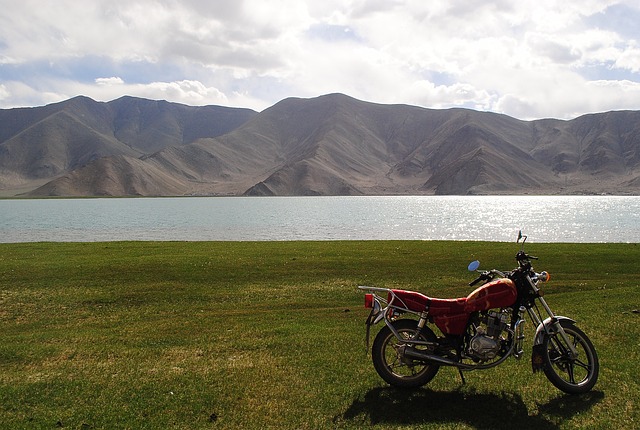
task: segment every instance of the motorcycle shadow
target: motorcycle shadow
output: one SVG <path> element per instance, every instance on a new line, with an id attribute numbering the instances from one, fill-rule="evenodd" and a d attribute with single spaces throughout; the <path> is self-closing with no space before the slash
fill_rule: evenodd
<path id="1" fill-rule="evenodd" d="M 477 429 L 538 429 L 547 430 L 558 429 L 562 422 L 577 414 L 587 410 L 604 398 L 604 393 L 595 391 L 579 396 L 562 395 L 544 404 L 538 404 L 537 414 L 530 415 L 527 407 L 520 395 L 512 393 L 479 393 L 467 390 L 458 390 L 450 392 L 433 391 L 428 389 L 403 390 L 386 387 L 379 387 L 370 390 L 366 393 L 363 400 L 356 399 L 343 415 L 335 418 L 341 421 L 357 422 L 370 425 L 378 424 L 409 425 L 421 423 L 448 424 L 456 423 L 465 424 Z"/>

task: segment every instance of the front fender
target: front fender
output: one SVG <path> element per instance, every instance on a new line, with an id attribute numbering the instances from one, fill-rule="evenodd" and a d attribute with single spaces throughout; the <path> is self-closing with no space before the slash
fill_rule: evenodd
<path id="1" fill-rule="evenodd" d="M 547 330 L 552 323 L 552 318 L 550 317 L 546 319 L 537 327 L 532 349 L 532 369 L 534 373 L 541 369 L 544 365 L 544 348 L 543 344 L 544 338 L 548 330 Z M 561 316 L 555 316 L 556 320 L 561 321 L 567 321 L 571 323 L 575 323 L 575 321 L 567 317 Z"/>
<path id="2" fill-rule="evenodd" d="M 551 317 L 546 319 L 537 327 L 536 332 L 534 339 L 533 346 L 542 344 L 543 339 L 546 332 L 545 328 L 547 328 L 551 325 L 552 321 Z M 556 316 L 555 318 L 558 320 L 565 320 L 575 324 L 575 321 L 570 318 L 563 316 Z"/>

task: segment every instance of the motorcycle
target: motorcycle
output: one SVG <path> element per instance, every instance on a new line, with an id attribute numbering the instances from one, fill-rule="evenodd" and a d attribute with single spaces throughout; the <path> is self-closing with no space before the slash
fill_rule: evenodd
<path id="1" fill-rule="evenodd" d="M 591 341 L 572 319 L 554 314 L 544 298 L 540 284 L 549 281 L 550 275 L 546 272 L 535 273 L 531 261 L 539 259 L 524 252 L 524 247 L 527 237 L 520 231 L 517 242 L 522 244 L 515 257 L 518 265 L 514 270 L 505 272 L 494 269 L 480 272 L 478 260 L 469 264 L 468 269 L 481 274 L 468 286 L 484 283 L 466 297 L 454 298 L 435 298 L 413 291 L 364 286 L 357 287 L 365 292 L 365 307 L 372 309 L 366 321 L 366 343 L 369 350 L 370 327 L 384 320 L 385 325 L 376 335 L 371 350 L 374 368 L 383 380 L 393 386 L 404 388 L 413 388 L 423 386 L 433 379 L 441 366 L 451 366 L 457 368 L 464 384 L 463 371 L 487 369 L 498 366 L 510 357 L 521 358 L 523 354 L 525 311 L 537 327 L 533 342 L 531 361 L 533 372 L 543 371 L 551 383 L 561 391 L 571 394 L 587 393 L 595 386 L 599 372 L 599 363 L 596 351 Z M 437 336 L 430 325 L 434 325 L 441 334 Z M 543 319 L 540 306 L 549 316 Z"/>

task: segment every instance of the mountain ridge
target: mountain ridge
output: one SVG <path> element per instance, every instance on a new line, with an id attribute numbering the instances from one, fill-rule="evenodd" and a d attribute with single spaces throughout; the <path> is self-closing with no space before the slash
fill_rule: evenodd
<path id="1" fill-rule="evenodd" d="M 329 94 L 309 99 L 287 98 L 260 112 L 216 106 L 195 107 L 126 96 L 104 104 L 81 96 L 54 105 L 24 110 L 0 110 L 0 191 L 7 195 L 22 193 L 30 196 L 165 195 L 353 195 L 410 194 L 637 194 L 640 190 L 640 111 L 615 111 L 585 115 L 572 120 L 544 119 L 526 122 L 505 115 L 460 108 L 437 110 L 402 104 L 388 105 L 364 102 L 342 94 Z"/>

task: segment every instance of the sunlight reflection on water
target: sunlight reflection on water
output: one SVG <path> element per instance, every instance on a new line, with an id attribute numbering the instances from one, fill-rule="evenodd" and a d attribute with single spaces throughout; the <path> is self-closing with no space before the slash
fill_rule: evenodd
<path id="1" fill-rule="evenodd" d="M 342 197 L 260 197 L 79 199 L 0 200 L 0 242 L 154 240 L 229 240 L 233 241 L 256 240 L 459 240 L 513 241 L 520 228 L 535 242 L 640 242 L 640 197 L 601 196 L 384 196 Z"/>

